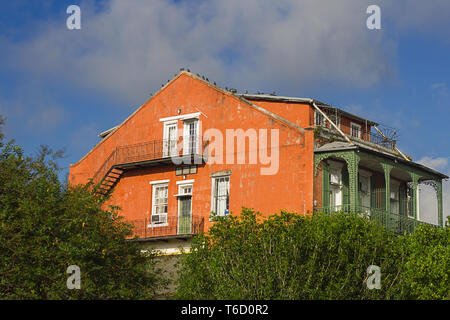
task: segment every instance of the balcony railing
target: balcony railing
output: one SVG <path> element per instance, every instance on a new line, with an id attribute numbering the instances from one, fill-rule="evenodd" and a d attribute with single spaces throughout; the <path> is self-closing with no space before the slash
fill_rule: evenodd
<path id="1" fill-rule="evenodd" d="M 150 219 L 144 218 L 146 219 L 128 220 L 134 225 L 133 234 L 129 238 L 135 238 L 136 236 L 141 239 L 160 237 L 171 237 L 193 235 L 204 232 L 204 218 L 196 215 L 189 217 L 184 217 L 180 218 L 176 216 L 170 216 L 166 218 L 166 223 L 160 224 L 152 224 Z"/>
<path id="2" fill-rule="evenodd" d="M 321 212 L 325 213 L 330 214 L 338 212 L 350 213 L 354 213 L 374 221 L 378 224 L 395 233 L 396 234 L 412 233 L 416 227 L 422 224 L 430 225 L 436 227 L 436 225 L 414 219 L 414 218 L 399 214 L 395 213 L 389 213 L 383 209 L 363 207 L 361 206 L 357 207 L 357 209 L 351 209 L 350 205 L 341 205 L 343 206 L 320 207 L 314 208 L 314 212 Z"/>
<path id="3" fill-rule="evenodd" d="M 94 175 L 93 180 L 94 185 L 101 182 L 108 172 L 115 166 L 139 162 L 175 157 L 190 155 L 197 155 L 201 153 L 207 142 L 202 143 L 202 137 L 198 136 L 189 136 L 187 143 L 183 143 L 183 138 L 176 140 L 163 139 L 165 140 L 157 140 L 136 144 L 116 147 L 111 153 Z"/>

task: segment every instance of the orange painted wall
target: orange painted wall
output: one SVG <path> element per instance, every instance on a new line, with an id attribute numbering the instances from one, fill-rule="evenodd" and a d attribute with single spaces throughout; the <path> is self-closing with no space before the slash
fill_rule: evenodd
<path id="1" fill-rule="evenodd" d="M 314 113 L 313 109 L 309 104 L 299 103 L 288 103 L 272 101 L 267 101 L 249 100 L 253 103 L 264 108 L 292 122 L 301 127 L 306 128 L 313 126 L 314 122 Z"/>
<path id="2" fill-rule="evenodd" d="M 242 206 L 253 208 L 266 215 L 279 212 L 281 208 L 303 214 L 312 210 L 313 200 L 313 131 L 300 131 L 296 128 L 267 115 L 237 97 L 223 91 L 208 83 L 203 81 L 188 73 L 183 72 L 176 77 L 130 117 L 113 133 L 102 141 L 81 160 L 76 164 L 71 166 L 69 180 L 72 185 L 86 183 L 95 173 L 114 149 L 119 146 L 163 139 L 163 123 L 158 119 L 178 115 L 177 110 L 181 108 L 181 114 L 203 112 L 200 118 L 202 131 L 211 128 L 216 128 L 225 134 L 225 129 L 278 129 L 280 138 L 279 169 L 275 175 L 260 175 L 260 169 L 265 165 L 257 164 L 207 164 L 198 167 L 198 173 L 187 176 L 187 179 L 194 179 L 192 205 L 193 215 L 205 216 L 206 227 L 210 225 L 209 218 L 211 207 L 211 173 L 231 169 L 230 184 L 230 211 L 235 214 L 240 212 Z M 150 181 L 170 179 L 169 186 L 168 216 L 176 216 L 178 203 L 174 195 L 178 193 L 176 181 L 182 180 L 184 176 L 175 176 L 175 166 L 162 166 L 125 172 L 115 188 L 111 199 L 112 203 L 121 207 L 123 215 L 129 220 L 150 218 L 152 193 Z M 288 117 L 295 117 L 297 112 L 293 108 L 287 112 Z M 178 120 L 178 128 L 182 131 L 182 121 Z M 278 114 L 282 117 L 281 106 L 276 106 L 279 110 Z"/>

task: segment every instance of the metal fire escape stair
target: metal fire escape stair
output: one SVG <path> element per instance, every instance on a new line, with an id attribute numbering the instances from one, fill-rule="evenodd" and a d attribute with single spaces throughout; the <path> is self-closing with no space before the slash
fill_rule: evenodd
<path id="1" fill-rule="evenodd" d="M 124 170 L 118 169 L 114 167 L 111 167 L 108 171 L 105 176 L 101 181 L 98 187 L 98 193 L 103 194 L 101 195 L 106 195 L 113 189 L 120 179 L 122 177 Z"/>

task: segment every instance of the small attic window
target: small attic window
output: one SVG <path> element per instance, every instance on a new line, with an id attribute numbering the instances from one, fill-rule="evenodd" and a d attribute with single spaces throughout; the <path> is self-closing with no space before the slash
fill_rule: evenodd
<path id="1" fill-rule="evenodd" d="M 324 116 L 319 112 L 316 109 L 315 114 L 315 125 L 318 126 L 326 126 L 326 120 Z"/>
<path id="2" fill-rule="evenodd" d="M 351 135 L 352 137 L 361 138 L 361 125 L 357 124 L 352 122 L 350 127 L 351 131 Z"/>

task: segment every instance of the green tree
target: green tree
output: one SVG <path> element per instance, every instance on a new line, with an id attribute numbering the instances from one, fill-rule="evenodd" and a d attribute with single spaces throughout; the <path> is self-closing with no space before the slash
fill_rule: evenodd
<path id="1" fill-rule="evenodd" d="M 44 147 L 36 157 L 25 156 L 23 149 L 11 142 L 0 146 L 0 299 L 128 299 L 151 298 L 157 288 L 165 284 L 164 279 L 160 278 L 155 271 L 155 253 L 149 253 L 146 257 L 141 253 L 136 242 L 124 240 L 131 234 L 132 226 L 122 221 L 117 208 L 113 207 L 108 210 L 101 209 L 106 199 L 95 194 L 89 186 L 79 187 L 70 187 L 62 185 L 59 181 L 55 158 L 58 154 Z M 76 265 L 80 267 L 81 275 L 81 289 L 68 290 L 66 283 L 69 276 L 66 272 L 69 265 Z"/>
<path id="2" fill-rule="evenodd" d="M 233 216 L 219 217 L 208 233 L 195 237 L 190 253 L 183 255 L 177 297 L 185 299 L 401 299 L 448 298 L 449 287 L 448 278 L 448 229 L 422 227 L 415 234 L 399 237 L 373 222 L 354 214 L 337 213 L 332 215 L 319 213 L 312 216 L 304 216 L 285 212 L 265 218 L 249 209 L 244 209 L 239 217 Z M 381 268 L 381 288 L 369 290 L 367 286 L 367 269 L 371 264 Z"/>

